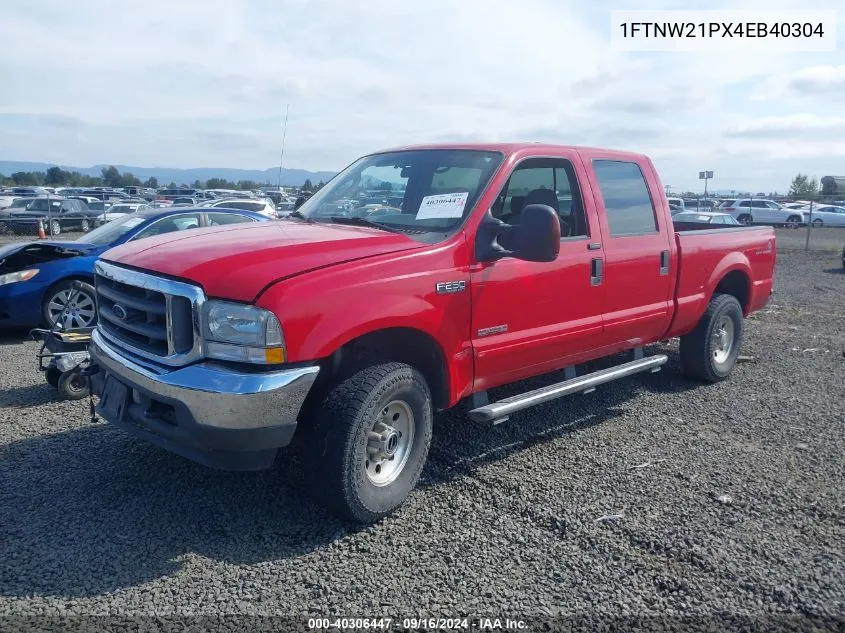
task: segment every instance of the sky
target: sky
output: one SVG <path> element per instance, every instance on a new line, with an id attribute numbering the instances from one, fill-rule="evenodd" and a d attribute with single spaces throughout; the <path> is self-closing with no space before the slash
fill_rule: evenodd
<path id="1" fill-rule="evenodd" d="M 701 190 L 698 171 L 714 170 L 710 188 L 785 192 L 797 171 L 817 177 L 845 174 L 845 5 L 839 11 L 837 51 L 808 53 L 629 53 L 610 50 L 610 9 L 699 9 L 702 2 L 525 0 L 496 3 L 486 0 L 236 0 L 150 0 L 115 3 L 111 0 L 2 0 L 0 16 L 0 160 L 37 161 L 79 166 L 109 163 L 137 166 L 263 168 L 278 166 L 285 109 L 289 105 L 284 166 L 316 170 L 339 170 L 361 154 L 396 145 L 451 141 L 537 141 L 627 149 L 650 154 L 670 191 Z M 836 9 L 837 0 L 707 2 L 711 9 Z"/>

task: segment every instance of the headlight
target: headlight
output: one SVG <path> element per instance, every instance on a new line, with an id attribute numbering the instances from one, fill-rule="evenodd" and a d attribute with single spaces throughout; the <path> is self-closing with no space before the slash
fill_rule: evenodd
<path id="1" fill-rule="evenodd" d="M 285 359 L 284 339 L 280 323 L 273 313 L 255 306 L 223 301 L 210 301 L 205 304 L 204 319 L 204 334 L 208 356 L 219 359 L 253 363 L 272 364 L 283 363 Z"/>
<path id="2" fill-rule="evenodd" d="M 0 275 L 0 285 L 4 285 L 17 282 L 24 281 L 31 279 L 38 274 L 39 270 L 37 269 L 29 269 L 27 270 Z"/>

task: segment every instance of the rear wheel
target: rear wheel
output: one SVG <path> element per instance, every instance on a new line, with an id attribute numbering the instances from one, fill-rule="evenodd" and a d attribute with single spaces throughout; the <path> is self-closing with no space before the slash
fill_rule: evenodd
<path id="1" fill-rule="evenodd" d="M 754 222 L 750 214 L 740 214 L 737 219 L 740 224 L 745 225 L 750 225 Z"/>
<path id="2" fill-rule="evenodd" d="M 310 472 L 309 480 L 316 496 L 332 510 L 343 517 L 359 523 L 375 522 L 395 510 L 405 502 L 418 481 L 426 460 L 431 438 L 433 409 L 431 395 L 425 379 L 416 369 L 401 363 L 386 363 L 364 369 L 335 386 L 328 394 L 316 414 L 306 449 L 306 462 Z"/>
<path id="3" fill-rule="evenodd" d="M 42 306 L 42 313 L 45 322 L 52 327 L 61 316 L 61 324 L 64 329 L 80 328 L 92 326 L 96 321 L 95 289 L 89 284 L 82 282 L 78 295 L 73 287 L 74 280 L 66 280 L 53 285 L 45 294 Z M 68 310 L 62 314 L 66 305 Z"/>
<path id="4" fill-rule="evenodd" d="M 734 296 L 725 294 L 715 294 L 694 331 L 680 338 L 680 359 L 685 374 L 709 382 L 718 382 L 728 377 L 734 367 L 741 348 L 743 329 L 743 318 L 742 309 L 738 301 Z"/>
<path id="5" fill-rule="evenodd" d="M 88 219 L 82 219 L 81 224 L 81 228 L 82 232 L 88 232 L 90 229 L 90 225 Z"/>

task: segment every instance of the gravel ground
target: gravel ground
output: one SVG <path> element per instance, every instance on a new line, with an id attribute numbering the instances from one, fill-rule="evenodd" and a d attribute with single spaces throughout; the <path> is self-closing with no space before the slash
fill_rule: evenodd
<path id="1" fill-rule="evenodd" d="M 0 338 L 0 617 L 94 614 L 263 614 L 410 617 L 466 614 L 490 617 L 531 617 L 555 614 L 589 618 L 663 615 L 670 624 L 733 613 L 776 623 L 787 613 L 845 617 L 845 395 L 845 276 L 835 253 L 780 253 L 775 296 L 768 308 L 748 321 L 744 353 L 750 357 L 725 384 L 701 385 L 680 378 L 675 344 L 665 345 L 671 361 L 662 373 L 627 380 L 515 415 L 508 423 L 492 428 L 467 422 L 454 413 L 438 415 L 430 458 L 420 488 L 397 514 L 364 530 L 343 524 L 309 502 L 295 458 L 283 458 L 274 471 L 252 474 L 222 473 L 205 469 L 90 420 L 86 403 L 61 402 L 34 368 L 35 343 L 22 343 L 20 333 Z"/>

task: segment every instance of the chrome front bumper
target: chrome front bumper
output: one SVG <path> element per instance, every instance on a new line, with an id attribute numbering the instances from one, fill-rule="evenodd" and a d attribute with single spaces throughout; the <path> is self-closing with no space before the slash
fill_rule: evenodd
<path id="1" fill-rule="evenodd" d="M 126 357 L 95 328 L 89 350 L 92 363 L 100 369 L 90 377 L 94 393 L 101 396 L 109 379 L 115 379 L 129 390 L 128 405 L 118 413 L 98 407 L 98 413 L 108 421 L 167 449 L 211 466 L 234 470 L 253 469 L 269 465 L 238 465 L 235 456 L 242 457 L 249 453 L 262 453 L 261 463 L 272 460 L 276 449 L 289 443 L 295 430 L 300 409 L 319 371 L 319 366 L 310 366 L 260 372 L 237 371 L 220 363 L 202 362 L 178 369 L 155 371 Z"/>

